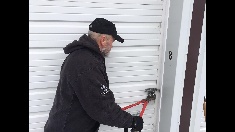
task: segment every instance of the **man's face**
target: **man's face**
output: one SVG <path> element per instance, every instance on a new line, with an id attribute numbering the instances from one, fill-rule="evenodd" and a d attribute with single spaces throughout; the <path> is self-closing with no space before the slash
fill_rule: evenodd
<path id="1" fill-rule="evenodd" d="M 110 52 L 112 47 L 114 47 L 112 45 L 115 40 L 112 36 L 108 35 L 106 35 L 105 40 L 103 44 L 103 46 L 101 52 L 103 55 L 103 56 L 107 57 L 108 56 Z"/>

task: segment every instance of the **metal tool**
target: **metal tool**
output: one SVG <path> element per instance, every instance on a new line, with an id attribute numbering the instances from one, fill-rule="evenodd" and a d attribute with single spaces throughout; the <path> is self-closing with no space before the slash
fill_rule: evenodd
<path id="1" fill-rule="evenodd" d="M 137 112 L 137 116 L 138 114 L 141 118 L 142 117 L 145 109 L 149 101 L 157 99 L 156 98 L 156 96 L 155 91 L 161 92 L 160 91 L 160 89 L 154 88 L 147 88 L 149 89 L 145 89 L 145 92 L 149 93 L 148 94 L 146 98 L 147 99 L 144 99 L 134 104 L 127 106 L 121 109 L 125 110 L 132 107 L 141 104 L 139 103 L 144 103 L 144 105 L 142 110 L 139 114 L 139 112 Z M 140 131 L 136 131 L 132 129 L 131 128 L 131 132 L 142 132 Z M 124 128 L 124 132 L 128 132 L 128 128 Z"/>

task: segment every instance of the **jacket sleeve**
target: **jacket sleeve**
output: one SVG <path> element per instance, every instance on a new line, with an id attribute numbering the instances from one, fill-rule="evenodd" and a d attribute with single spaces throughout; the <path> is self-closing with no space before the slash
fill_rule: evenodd
<path id="1" fill-rule="evenodd" d="M 131 126 L 133 118 L 131 114 L 125 111 L 123 111 L 119 105 L 115 103 L 115 100 L 113 92 L 108 88 L 108 85 L 104 78 L 104 76 L 102 72 L 99 68 L 100 67 L 96 67 L 94 68 L 89 70 L 80 75 L 77 76 L 77 78 L 70 82 L 82 106 L 89 116 L 100 123 L 106 125 L 113 126 L 121 128 L 127 128 Z"/>

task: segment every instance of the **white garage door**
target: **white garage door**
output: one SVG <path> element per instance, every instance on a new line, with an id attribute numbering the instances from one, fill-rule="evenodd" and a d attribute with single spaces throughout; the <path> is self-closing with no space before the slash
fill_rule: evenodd
<path id="1" fill-rule="evenodd" d="M 148 88 L 159 88 L 155 81 L 159 79 L 159 67 L 160 51 L 162 44 L 162 38 L 161 29 L 163 10 L 163 1 L 159 0 L 76 0 L 72 1 L 66 0 L 29 0 L 29 132 L 43 132 L 43 128 L 54 99 L 57 83 L 58 85 L 60 67 L 63 61 L 66 56 L 61 49 L 74 40 L 78 40 L 81 35 L 86 34 L 88 30 L 88 26 L 95 18 L 100 17 L 105 18 L 115 23 L 117 28 L 117 32 L 125 39 L 125 43 L 114 42 L 110 56 L 106 60 L 106 65 L 110 83 L 110 88 L 114 93 L 116 101 L 121 107 L 123 107 L 146 98 L 147 93 L 143 91 Z M 143 116 L 144 120 L 144 127 L 143 132 L 152 132 L 157 128 L 158 112 L 158 101 L 152 102 L 151 101 L 147 107 Z M 100 132 L 123 132 L 123 129 L 101 125 Z M 131 113 L 135 114 L 142 109 L 142 104 L 127 110 Z M 159 97 L 158 92 L 156 101 Z"/>

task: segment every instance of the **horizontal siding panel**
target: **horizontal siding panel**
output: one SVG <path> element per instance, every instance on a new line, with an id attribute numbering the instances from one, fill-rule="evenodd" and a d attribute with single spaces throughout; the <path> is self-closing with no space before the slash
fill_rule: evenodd
<path id="1" fill-rule="evenodd" d="M 44 132 L 44 129 L 42 128 L 37 128 L 33 129 L 29 129 L 29 132 Z"/>
<path id="2" fill-rule="evenodd" d="M 120 84 L 122 83 L 116 84 L 110 84 L 110 89 L 115 93 L 127 92 L 138 91 L 142 91 L 148 88 L 156 88 L 156 84 L 155 81 L 148 81 L 144 82 L 134 82 L 126 83 Z"/>
<path id="3" fill-rule="evenodd" d="M 116 41 L 113 43 L 113 47 L 120 46 L 124 47 L 133 46 L 156 46 L 161 44 L 161 40 L 153 39 L 151 40 L 125 40 L 124 43 L 120 43 Z M 70 39 L 72 40 L 64 40 L 56 41 L 58 40 L 50 41 L 29 41 L 29 46 L 30 48 L 35 47 L 33 48 L 38 47 L 36 48 L 45 47 L 49 47 L 47 48 L 51 47 L 56 48 L 54 47 L 59 47 L 63 48 L 64 47 L 68 44 L 72 42 L 73 42 L 74 39 Z M 79 38 L 78 36 L 77 40 Z"/>
<path id="4" fill-rule="evenodd" d="M 117 78 L 113 80 L 114 79 L 109 79 L 110 83 L 110 84 L 121 83 L 131 83 L 131 81 L 135 81 L 137 84 L 137 82 L 148 81 L 153 81 L 153 80 L 155 81 L 159 78 L 155 76 L 157 75 L 153 76 L 155 75 L 150 75 L 152 76 L 142 77 L 144 78 L 134 76 L 131 78 L 132 77 L 127 77 L 124 79 L 118 81 Z M 39 82 L 29 83 L 29 89 L 43 89 L 57 87 L 58 83 L 58 81 L 49 81 L 45 82 Z M 125 80 L 126 79 L 128 80 Z"/>
<path id="5" fill-rule="evenodd" d="M 44 127 L 46 122 L 40 122 L 36 123 L 30 123 L 29 125 L 29 129 L 33 129 L 42 128 Z M 44 130 L 40 131 L 43 132 L 43 131 Z"/>
<path id="6" fill-rule="evenodd" d="M 158 68 L 158 63 L 160 63 L 156 61 L 152 61 L 150 62 L 137 62 L 121 63 L 109 63 L 106 65 L 107 71 L 113 71 L 113 70 L 118 68 L 119 69 L 120 67 L 120 71 L 123 71 L 124 69 L 128 70 L 130 69 L 134 70 L 139 69 L 148 69 L 148 67 L 152 67 L 157 66 L 154 68 Z M 33 72 L 39 72 L 38 73 L 39 75 L 40 73 L 41 72 L 54 72 L 58 73 L 60 71 L 61 67 L 62 66 L 45 66 L 41 65 L 43 66 L 30 66 L 29 68 L 29 72 L 33 74 Z M 34 73 L 36 74 L 38 74 L 36 73 Z"/>
<path id="7" fill-rule="evenodd" d="M 54 70 L 52 71 L 39 71 L 33 72 L 29 72 L 29 75 L 30 77 L 35 76 L 46 76 L 55 75 L 59 75 L 60 73 L 60 71 L 58 70 Z"/>
<path id="8" fill-rule="evenodd" d="M 32 21 L 52 21 L 65 21 L 63 22 L 69 21 L 67 22 L 74 21 L 91 22 L 95 19 L 93 15 L 89 14 L 66 14 L 48 13 L 29 13 L 29 20 Z M 118 22 L 162 22 L 162 16 L 141 16 L 123 15 L 96 15 L 96 18 L 106 18 L 106 19 L 115 23 Z M 121 18 L 123 19 L 120 19 Z"/>
<path id="9" fill-rule="evenodd" d="M 35 106 L 30 106 L 29 109 L 30 114 L 32 112 L 38 112 L 49 111 L 51 109 L 52 105 L 53 104 L 51 104 L 47 105 Z"/>
<path id="10" fill-rule="evenodd" d="M 143 88 L 142 91 L 137 91 L 135 90 L 127 92 L 128 91 L 125 92 L 117 93 L 115 92 L 114 94 L 116 99 L 117 98 L 121 98 L 125 97 L 134 96 L 145 95 L 146 94 L 146 95 L 148 94 L 143 91 L 145 90 Z M 113 92 L 115 91 L 113 90 L 112 90 Z"/>
<path id="11" fill-rule="evenodd" d="M 114 93 L 116 98 L 117 93 L 118 94 L 127 92 L 142 91 L 148 88 L 156 88 L 156 84 L 153 80 L 153 82 L 138 82 L 130 83 L 124 84 L 126 83 L 120 84 L 110 84 L 110 88 Z M 42 92 L 30 92 L 29 95 L 29 99 L 30 101 L 35 100 L 40 100 L 53 99 L 55 94 L 55 90 L 51 91 L 47 90 L 46 92 L 46 90 Z M 147 93 L 143 94 L 145 93 L 142 94 L 144 95 Z M 56 88 L 57 84 L 55 87 Z"/>
<path id="12" fill-rule="evenodd" d="M 49 97 L 52 99 L 45 99 L 35 100 L 29 101 L 29 106 L 31 109 L 32 111 L 34 108 L 38 108 L 35 110 L 42 111 L 44 110 L 41 110 L 41 107 L 47 107 L 48 105 L 52 105 L 54 101 L 54 98 L 55 94 L 54 92 L 53 96 Z M 126 99 L 129 95 L 130 96 L 130 92 L 128 96 L 127 94 L 129 93 L 114 93 L 115 97 L 117 101 L 122 101 L 121 98 L 125 97 Z M 145 97 L 143 93 L 145 92 L 135 92 L 131 94 L 131 96 L 136 96 L 136 97 L 140 95 L 141 94 L 143 94 L 143 98 L 142 97 L 139 101 L 138 99 L 139 102 L 141 99 L 144 99 L 147 97 L 147 93 L 144 94 L 146 94 Z M 124 107 L 130 105 L 131 103 L 135 103 L 130 101 L 132 100 L 127 100 L 126 102 L 122 103 L 116 102 L 122 107 Z M 136 105 L 134 110 L 134 107 L 129 109 L 132 111 L 135 110 L 139 110 L 137 109 L 141 110 L 142 109 L 142 104 L 138 106 L 141 107 L 141 108 L 140 108 L 139 109 Z M 204 124 L 202 123 L 202 125 L 206 125 Z M 137 102 L 136 100 L 135 102 Z M 152 105 L 154 105 L 153 103 Z"/>
<path id="13" fill-rule="evenodd" d="M 29 33 L 32 34 L 40 34 L 44 33 L 51 34 L 59 34 L 57 33 L 64 34 L 83 34 L 88 32 L 88 27 L 90 23 L 91 22 L 40 22 L 40 24 L 37 23 L 39 22 L 29 22 Z M 125 34 L 129 33 L 138 34 L 145 34 L 143 33 L 151 34 L 156 33 L 154 34 L 160 33 L 160 23 L 144 23 L 146 24 L 140 23 L 115 23 L 115 25 L 119 34 Z"/>
<path id="14" fill-rule="evenodd" d="M 126 82 L 127 83 L 133 81 L 133 82 L 144 81 L 157 80 L 158 78 L 158 76 L 156 75 L 145 75 L 141 76 L 134 76 L 120 77 L 110 77 L 109 79 L 110 83 L 122 83 Z"/>
<path id="15" fill-rule="evenodd" d="M 29 113 L 29 121 L 30 125 L 32 123 L 37 123 L 44 122 L 47 120 L 43 117 L 48 117 L 49 113 L 49 109 L 48 111 L 33 113 Z M 143 115 L 145 117 L 146 117 L 150 116 L 155 113 L 156 109 L 154 108 L 154 104 L 153 102 L 155 101 L 151 101 L 147 106 Z M 138 105 L 134 107 L 127 109 L 126 111 L 133 115 L 139 115 L 140 111 L 142 110 L 143 106 L 141 103 L 140 105 Z M 130 106 L 129 105 L 137 102 L 130 102 L 128 103 L 121 103 L 123 104 L 118 103 L 118 105 L 122 108 L 126 106 Z"/>
<path id="16" fill-rule="evenodd" d="M 47 106 L 31 107 L 29 107 L 29 113 L 30 111 L 29 115 L 32 113 L 30 112 L 37 113 L 35 112 L 40 112 L 45 111 L 43 112 L 49 113 L 50 109 L 51 109 L 52 105 L 47 105 Z M 156 112 L 153 110 L 153 106 L 150 105 L 149 104 L 145 110 L 145 113 L 143 115 L 143 119 L 144 117 L 147 121 L 147 118 L 152 117 L 150 116 L 154 114 L 150 114 Z M 39 119 L 39 117 L 35 118 L 32 120 L 29 118 L 29 123 L 34 123 L 43 122 L 47 120 L 48 116 L 48 113 L 47 116 L 43 118 L 40 117 Z M 138 112 L 139 114 L 142 109 L 142 107 L 136 107 L 138 106 L 131 108 L 129 109 L 131 110 L 126 110 L 133 115 L 134 114 L 135 116 Z M 39 109 L 39 107 L 43 107 L 41 108 Z M 38 108 L 38 109 L 34 109 L 34 108 Z"/>
<path id="17" fill-rule="evenodd" d="M 73 26 L 67 27 L 63 26 L 59 27 L 52 27 L 54 26 L 49 27 L 43 26 L 45 27 L 39 27 L 41 26 L 35 27 L 30 27 L 29 33 L 32 34 L 40 34 L 44 33 L 51 34 L 69 34 L 87 34 L 88 30 L 89 30 L 87 26 L 90 24 L 86 24 L 88 25 L 83 27 L 77 26 Z M 148 34 L 159 34 L 160 32 L 159 28 L 153 27 L 145 28 L 147 27 L 120 27 L 116 26 L 117 30 L 118 33 L 121 34 L 129 33 L 138 34 L 138 33 L 141 34 L 147 33 Z M 76 38 L 78 38 L 77 36 Z"/>
<path id="18" fill-rule="evenodd" d="M 48 114 L 52 106 L 52 104 L 50 104 L 48 105 L 34 106 L 29 106 L 29 113 L 44 112 L 48 112 Z M 141 111 L 142 107 L 132 107 L 134 108 L 130 108 L 129 112 L 134 110 L 135 111 Z M 152 105 L 148 105 L 148 108 L 145 109 L 146 113 L 149 113 L 148 110 L 150 107 L 152 110 L 153 106 Z M 139 98 L 138 100 L 133 101 L 133 103 L 141 100 L 143 98 Z M 116 99 L 116 103 L 117 102 L 123 101 L 124 100 Z M 42 121 L 46 121 L 46 118 L 42 118 L 45 119 Z M 144 114 L 143 117 L 145 116 Z"/>
<path id="19" fill-rule="evenodd" d="M 120 71 L 118 72 L 123 71 L 129 71 L 144 70 L 149 70 L 156 69 L 159 67 L 155 65 L 150 65 L 152 66 L 142 66 L 126 67 L 121 67 L 107 68 L 107 72 L 113 72 Z M 31 77 L 32 76 L 44 76 L 59 75 L 60 73 L 60 71 L 58 70 L 53 70 L 51 71 L 41 71 L 29 72 L 29 76 Z"/>
<path id="20" fill-rule="evenodd" d="M 42 105 L 50 105 L 53 104 L 53 101 L 54 101 L 54 96 L 52 97 L 52 99 L 44 99 L 42 100 L 41 98 L 40 100 L 33 100 L 33 101 L 29 101 L 29 105 L 31 108 L 32 106 L 42 106 Z M 55 95 L 55 94 L 54 94 Z"/>
<path id="21" fill-rule="evenodd" d="M 80 35 L 81 36 L 84 34 L 29 34 L 29 40 L 32 41 L 53 41 L 57 40 L 55 41 L 71 40 L 78 40 Z M 144 40 L 153 39 L 160 40 L 161 35 L 159 34 L 119 34 L 123 39 L 128 40 Z"/>
<path id="22" fill-rule="evenodd" d="M 33 66 L 29 66 L 29 71 L 30 73 L 35 72 L 45 72 L 56 71 L 60 71 L 61 67 L 62 66 L 36 66 L 38 67 Z"/>
<path id="23" fill-rule="evenodd" d="M 34 51 L 29 52 L 29 59 L 30 61 L 39 60 L 46 60 L 61 59 L 65 59 L 68 54 L 63 53 L 62 49 L 61 48 L 60 52 L 52 52 L 52 51 L 49 53 L 42 50 L 40 51 L 42 52 L 38 52 L 38 53 Z"/>
<path id="24" fill-rule="evenodd" d="M 135 81 L 149 79 L 147 80 L 153 80 L 157 78 L 158 71 L 157 69 L 154 69 L 150 70 L 145 70 L 129 71 L 113 72 L 107 72 L 107 73 L 109 77 L 110 82 L 125 82 L 128 80 L 131 81 Z M 40 82 L 55 81 L 59 81 L 59 75 L 51 75 L 47 76 L 32 76 L 29 78 L 29 82 L 31 83 L 36 82 Z M 151 78 L 152 76 L 152 79 Z M 126 81 L 125 80 L 126 78 Z"/>
<path id="25" fill-rule="evenodd" d="M 56 91 L 56 86 L 53 87 L 45 88 L 31 89 L 29 89 L 29 93 L 35 93 L 36 91 L 36 93 L 40 92 L 51 91 Z M 39 100 L 40 100 L 40 99 L 39 98 Z M 30 100 L 29 99 L 29 101 L 30 101 Z"/>
<path id="26" fill-rule="evenodd" d="M 42 112 L 49 111 L 54 101 L 54 97 L 54 96 L 52 96 L 53 98 L 49 99 L 43 99 L 45 100 L 39 99 L 41 100 L 35 100 L 29 101 L 29 111 L 32 112 L 40 112 L 40 111 Z M 123 103 L 122 97 L 123 99 L 123 97 L 127 98 L 129 95 L 130 97 L 130 92 L 128 96 L 127 94 L 129 93 L 120 94 L 114 93 L 115 95 L 116 100 L 118 104 L 119 104 L 121 108 L 122 107 L 128 106 L 136 102 L 146 98 L 147 96 L 146 92 L 145 95 L 146 93 L 145 97 L 144 94 L 141 99 L 136 101 L 130 102 L 132 101 L 128 99 L 127 101 Z M 130 111 L 134 111 L 134 113 L 136 113 L 142 109 L 142 105 L 140 103 L 140 105 L 133 107 L 127 110 Z M 137 97 L 138 96 L 141 94 L 143 94 L 143 92 L 139 93 L 137 92 L 135 92 L 131 94 L 131 96 Z M 154 108 L 154 104 L 152 102 L 151 106 L 150 104 L 148 104 L 148 108 Z M 147 113 L 145 114 L 149 114 L 151 113 Z M 120 102 L 121 100 L 122 102 L 122 103 Z"/>
<path id="27" fill-rule="evenodd" d="M 85 0 L 67 1 L 55 1 L 37 0 L 30 0 L 29 3 L 29 5 L 33 5 L 50 6 L 55 6 L 53 5 L 60 6 L 77 6 L 100 5 L 101 7 L 105 7 L 106 4 L 116 5 L 120 5 L 120 6 L 124 5 L 127 6 L 131 6 L 129 7 L 136 5 L 142 6 L 157 5 L 162 5 L 163 3 L 163 1 L 159 0 L 127 0 L 117 0 L 119 1 L 113 0 L 108 0 L 110 1 L 105 0 L 101 0 L 94 2 L 94 0 Z"/>
<path id="28" fill-rule="evenodd" d="M 29 112 L 29 123 L 33 123 L 44 122 L 47 120 L 48 116 L 49 111 L 48 113 L 47 111 L 47 114 L 41 114 L 32 116 L 31 117 Z"/>
<path id="29" fill-rule="evenodd" d="M 148 62 L 155 61 L 159 59 L 159 56 L 141 56 L 137 57 L 120 57 L 106 58 L 106 62 L 107 64 L 112 63 L 122 63 L 137 62 Z"/>
<path id="30" fill-rule="evenodd" d="M 40 117 L 44 115 L 48 116 L 49 112 L 48 111 L 46 112 L 41 112 L 33 113 L 29 113 L 29 119 L 33 119 L 37 117 Z M 36 122 L 29 122 L 32 123 L 39 123 L 40 121 Z M 44 122 L 43 120 L 42 122 Z"/>
<path id="31" fill-rule="evenodd" d="M 29 79 L 29 81 L 30 83 L 35 82 L 40 82 L 53 81 L 58 81 L 59 79 L 59 75 L 51 75 L 49 76 L 31 76 Z"/>
<path id="32" fill-rule="evenodd" d="M 152 47 L 152 49 L 148 48 L 150 49 L 133 48 L 129 50 L 128 49 L 124 50 L 119 49 L 117 48 L 113 48 L 108 57 L 106 57 L 106 63 L 121 63 L 126 62 L 126 59 L 130 59 L 129 62 L 136 62 L 136 57 L 138 57 L 142 56 L 140 60 L 139 61 L 146 59 L 146 61 L 145 62 L 149 60 L 151 58 L 155 58 L 159 56 L 158 48 L 156 47 Z M 28 66 L 40 66 L 40 65 L 35 65 L 35 63 L 41 63 L 41 67 L 42 66 L 47 66 L 51 61 L 51 64 L 57 64 L 53 62 L 57 62 L 61 63 L 62 60 L 62 63 L 68 54 L 65 54 L 61 52 L 53 52 L 49 53 L 45 52 L 37 53 L 29 52 L 29 59 L 30 65 Z M 146 56 L 147 55 L 149 56 Z"/>
<path id="33" fill-rule="evenodd" d="M 37 92 L 29 93 L 29 101 L 36 100 L 42 100 L 53 99 L 55 96 L 56 91 L 46 91 L 44 92 Z"/>
<path id="34" fill-rule="evenodd" d="M 148 81 L 148 80 L 143 82 L 141 81 L 137 82 L 119 83 L 115 84 L 117 83 L 110 83 L 110 89 L 119 88 L 124 88 L 124 91 L 134 90 L 136 86 L 137 90 L 138 88 L 139 87 L 143 87 L 141 86 L 146 85 L 144 89 L 151 87 L 154 85 L 155 85 L 156 81 L 155 79 L 152 83 L 152 81 Z M 57 87 L 58 83 L 58 81 L 52 81 L 48 82 L 39 82 L 29 83 L 29 90 L 34 90 L 34 91 L 38 89 L 39 90 L 45 89 L 46 90 L 48 88 L 53 88 L 53 89 Z"/>
<path id="35" fill-rule="evenodd" d="M 49 27 L 47 28 L 52 27 L 88 27 L 90 23 L 91 22 L 85 22 L 81 21 L 75 22 L 63 22 L 59 21 L 49 22 L 50 21 L 46 22 L 39 22 L 41 23 L 34 21 L 29 21 L 29 25 L 30 29 L 32 27 Z M 161 23 L 154 22 L 152 23 L 138 23 L 132 22 L 130 23 L 115 23 L 115 27 L 124 28 L 132 27 L 139 28 L 137 27 L 143 28 L 141 27 L 151 28 L 149 27 L 157 28 L 161 27 Z M 118 29 L 117 29 L 118 31 L 120 30 Z"/>
<path id="36" fill-rule="evenodd" d="M 29 83 L 29 90 L 32 89 L 40 89 L 44 88 L 44 89 L 53 87 L 57 87 L 58 83 L 58 81 L 49 81 L 45 82 L 39 82 Z"/>
<path id="37" fill-rule="evenodd" d="M 115 72 L 119 70 L 120 71 L 129 71 L 133 70 L 131 71 L 142 70 L 148 70 L 157 69 L 160 67 L 157 65 L 151 65 L 149 66 L 138 66 L 124 67 L 117 67 L 107 68 L 107 72 Z"/>
<path id="38" fill-rule="evenodd" d="M 37 60 L 29 61 L 29 66 L 61 66 L 64 60 L 65 59 L 57 59 L 55 60 Z"/>
<path id="39" fill-rule="evenodd" d="M 55 95 L 55 91 L 54 93 L 48 94 L 44 94 L 44 97 L 42 97 L 47 99 L 42 99 L 40 95 L 42 94 L 40 94 L 34 95 L 37 97 L 32 97 L 32 95 L 29 96 L 31 96 L 29 101 L 29 105 L 30 107 L 37 106 L 51 105 L 53 103 Z M 125 92 L 123 92 L 119 93 L 114 90 L 112 90 L 114 93 L 115 98 L 117 99 L 128 98 L 130 96 L 137 96 L 135 97 L 141 96 L 145 96 L 141 99 L 145 99 L 147 97 L 147 93 L 146 93 L 143 88 L 141 91 L 136 91 L 136 89 L 133 91 Z M 119 88 L 123 91 L 125 89 L 121 88 L 123 89 Z M 33 100 L 31 99 L 34 98 Z M 39 99 L 34 99 L 37 98 Z M 128 101 L 130 102 L 129 99 Z M 131 92 L 131 94 L 129 93 Z M 125 105 L 127 105 L 126 103 Z"/>
<path id="40" fill-rule="evenodd" d="M 142 70 L 128 71 L 111 72 L 107 72 L 107 73 L 110 78 L 114 77 L 112 78 L 116 77 L 120 77 L 133 76 L 137 76 L 152 75 L 157 75 L 158 71 L 157 69 L 152 69 L 150 70 Z"/>
<path id="41" fill-rule="evenodd" d="M 36 1 L 38 2 L 34 2 L 32 5 L 30 1 L 29 7 L 30 6 L 52 6 L 69 7 L 79 7 L 96 8 L 109 8 L 111 7 L 117 9 L 146 9 L 150 10 L 163 9 L 163 3 L 162 1 L 157 3 L 158 4 L 142 4 L 134 3 L 124 4 L 108 3 L 102 4 L 104 3 L 94 3 L 76 2 L 71 2 L 61 1 L 45 2 L 38 0 Z"/>
<path id="42" fill-rule="evenodd" d="M 128 105 L 141 100 L 146 98 L 147 96 L 147 94 L 143 92 L 141 93 L 144 95 L 132 96 L 130 93 L 130 95 L 126 97 L 116 98 L 115 96 L 116 103 L 120 104 L 118 105 L 125 107 L 122 105 L 123 103 L 128 104 Z M 32 112 L 42 112 L 49 111 L 51 108 L 52 104 L 46 104 L 46 102 L 40 102 L 40 104 L 44 104 L 43 105 L 39 105 L 29 106 L 29 110 L 30 114 Z M 38 105 L 39 103 L 39 102 L 31 101 L 32 105 L 37 103 Z M 135 109 L 134 107 L 130 110 L 134 110 Z M 54 98 L 55 94 L 52 96 L 50 96 Z M 52 100 L 54 99 L 51 99 L 52 103 L 53 102 Z M 149 107 L 152 107 L 150 104 Z M 127 106 L 126 104 L 125 106 Z"/>
<path id="43" fill-rule="evenodd" d="M 158 56 L 141 56 L 139 57 L 120 57 L 110 58 L 106 58 L 106 64 L 113 63 L 123 63 L 136 62 L 140 61 L 141 62 L 149 62 L 158 60 Z M 57 59 L 55 60 L 35 60 L 29 61 L 29 66 L 61 66 L 64 60 L 65 59 Z"/>
<path id="44" fill-rule="evenodd" d="M 132 71 L 122 72 L 112 73 L 108 73 L 110 83 L 124 82 L 135 81 L 152 80 L 156 80 L 158 76 L 157 74 L 157 70 L 154 71 L 156 72 L 149 70 L 150 71 L 145 70 L 147 71 Z M 59 75 L 54 75 L 52 76 L 34 76 L 29 78 L 29 83 L 41 82 L 56 81 L 58 82 L 59 80 Z"/>
<path id="45" fill-rule="evenodd" d="M 120 83 L 110 83 L 110 90 L 111 88 L 113 92 L 114 90 L 114 94 L 119 93 L 126 92 L 139 91 L 143 91 L 145 89 L 150 88 L 154 88 L 158 87 L 156 85 L 156 80 L 152 81 L 148 81 L 140 82 L 136 82 Z M 45 89 L 46 88 L 41 88 L 29 89 L 29 93 L 40 93 L 48 91 L 56 91 L 56 89 L 57 85 L 53 86 L 55 87 L 48 87 Z"/>
<path id="46" fill-rule="evenodd" d="M 158 10 L 154 10 L 138 9 L 116 9 L 112 7 L 113 8 L 95 8 L 77 7 L 73 7 L 49 6 L 39 6 L 29 5 L 29 13 L 51 13 L 68 14 L 85 14 L 102 15 L 122 15 L 125 11 L 125 15 L 129 15 L 144 16 L 161 16 L 163 11 L 161 10 L 163 9 Z"/>

